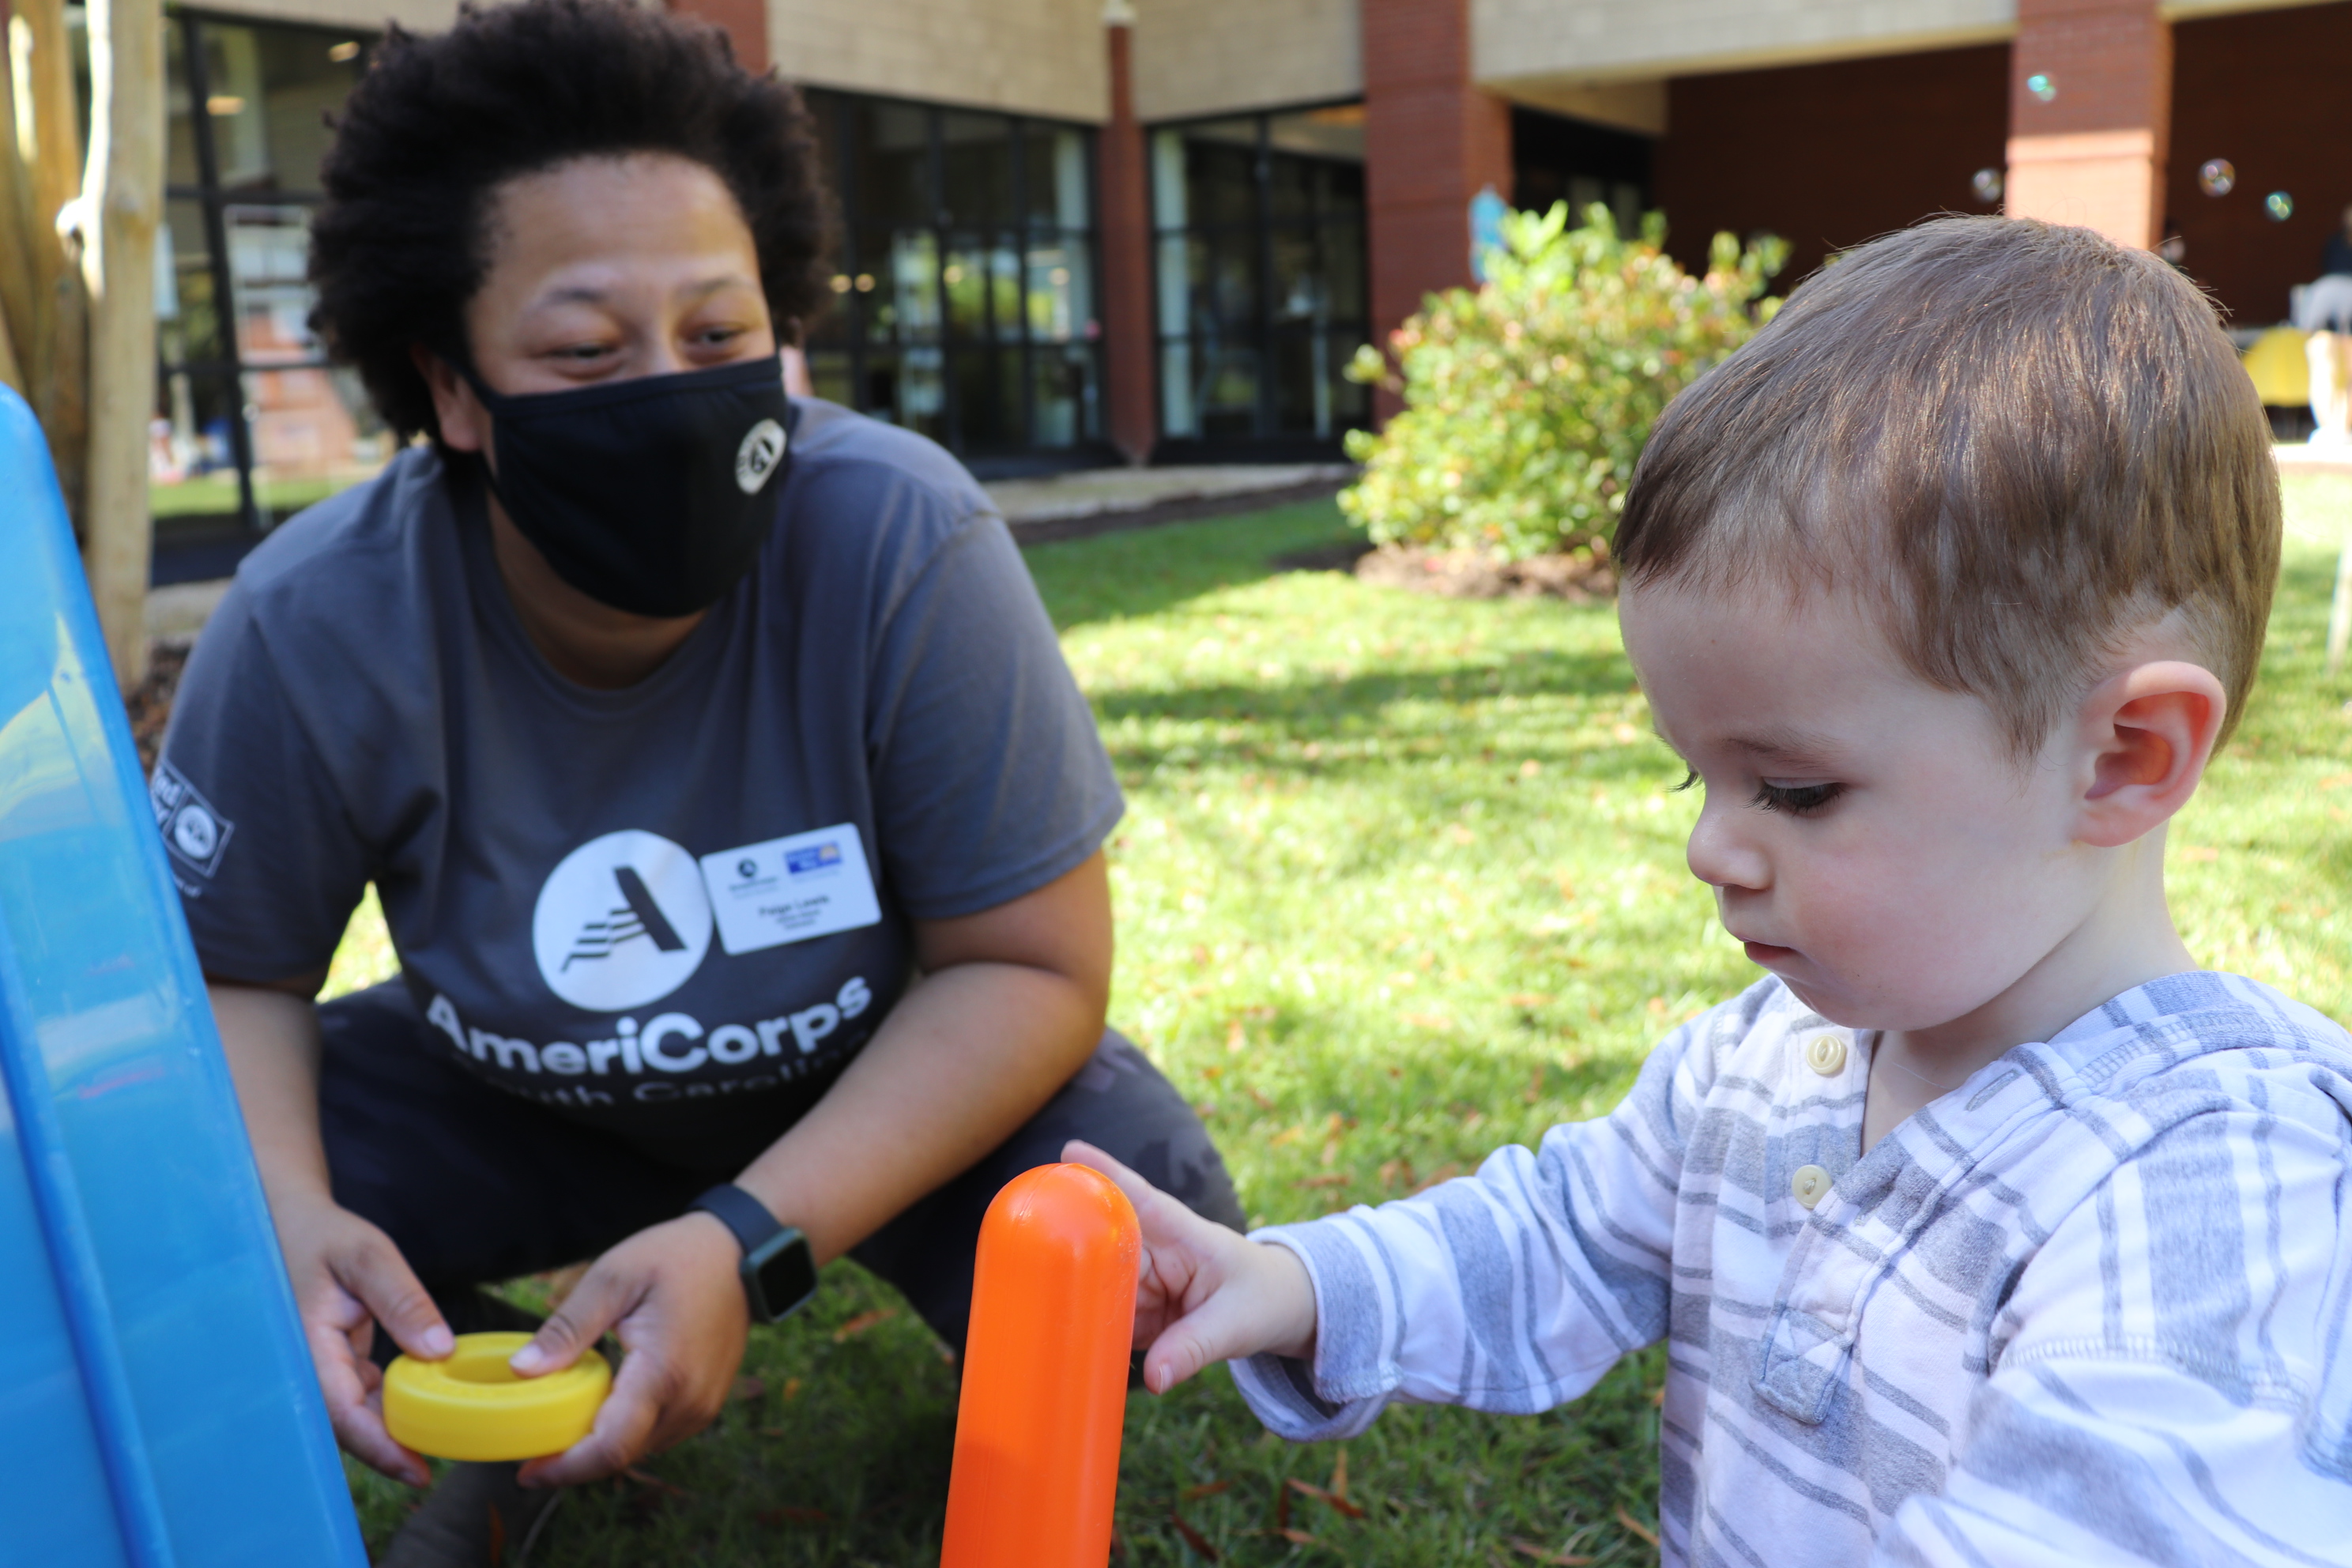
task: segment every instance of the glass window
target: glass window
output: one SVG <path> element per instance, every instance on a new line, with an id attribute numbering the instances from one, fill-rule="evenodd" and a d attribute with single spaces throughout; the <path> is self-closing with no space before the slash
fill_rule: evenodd
<path id="1" fill-rule="evenodd" d="M 244 519 L 244 503 L 238 456 L 243 413 L 233 379 L 177 372 L 163 377 L 159 389 L 161 408 L 151 442 L 151 509 L 163 533 L 195 527 L 237 526 Z"/>
<path id="2" fill-rule="evenodd" d="M 846 406 L 855 406 L 857 401 L 852 355 L 840 350 L 813 350 L 807 356 L 812 384 L 815 395 Z"/>
<path id="3" fill-rule="evenodd" d="M 1302 154 L 1320 160 L 1346 162 L 1360 169 L 1365 158 L 1365 112 L 1362 104 L 1349 104 L 1268 116 L 1266 142 L 1271 150 Z"/>
<path id="4" fill-rule="evenodd" d="M 296 363 L 321 359 L 323 350 L 310 331 L 307 318 L 315 298 L 307 280 L 309 212 L 305 206 L 231 205 L 222 209 L 238 358 L 247 365 Z"/>
<path id="5" fill-rule="evenodd" d="M 1245 229 L 1209 232 L 1192 239 L 1189 256 L 1192 277 L 1192 323 L 1196 331 L 1246 330 L 1257 320 L 1258 233 Z"/>
<path id="6" fill-rule="evenodd" d="M 1041 346 L 1033 353 L 1034 437 L 1036 446 L 1066 447 L 1095 437 L 1099 430 L 1094 353 L 1080 345 Z"/>
<path id="7" fill-rule="evenodd" d="M 877 316 L 898 340 L 904 342 L 936 342 L 940 333 L 942 306 L 939 236 L 931 230 L 900 230 L 889 237 L 884 278 L 879 287 L 886 290 Z M 860 275 L 859 285 L 862 289 L 865 274 Z"/>
<path id="8" fill-rule="evenodd" d="M 1283 439 L 1328 447 L 1369 419 L 1369 396 L 1340 374 L 1367 333 L 1363 222 L 1363 117 L 1360 104 L 1160 128 L 1150 140 L 1162 434 L 1172 438 L 1214 442 Z"/>
<path id="9" fill-rule="evenodd" d="M 1011 123 L 1005 117 L 952 112 L 940 115 L 942 163 L 942 208 L 949 220 L 963 226 L 988 226 L 1014 219 L 1012 186 L 1013 167 Z"/>
<path id="10" fill-rule="evenodd" d="M 246 373 L 246 415 L 251 432 L 254 495 L 265 526 L 271 526 L 375 471 L 390 456 L 388 437 L 352 372 L 313 365 Z"/>
<path id="11" fill-rule="evenodd" d="M 876 226 L 927 226 L 937 220 L 937 208 L 929 195 L 931 181 L 928 117 L 923 110 L 904 105 L 864 100 L 854 116 L 854 176 L 859 219 Z"/>
<path id="12" fill-rule="evenodd" d="M 356 41 L 310 29 L 204 21 L 199 29 L 205 44 L 205 109 L 212 126 L 220 184 L 230 190 L 317 191 L 319 169 L 330 138 L 324 117 L 340 106 L 357 79 L 360 62 Z"/>
<path id="13" fill-rule="evenodd" d="M 1082 337 L 1092 317 L 1089 258 L 1083 235 L 1056 235 L 1035 236 L 1025 257 L 1029 334 L 1034 340 L 1061 342 Z"/>
<path id="14" fill-rule="evenodd" d="M 1195 397 L 1201 408 L 1200 424 L 1202 436 L 1247 437 L 1257 434 L 1258 354 L 1254 347 L 1212 342 L 1196 345 L 1194 359 Z"/>
<path id="15" fill-rule="evenodd" d="M 248 539 L 300 509 L 373 473 L 391 456 L 391 442 L 353 374 L 329 367 L 307 321 L 314 300 L 306 279 L 309 218 L 331 133 L 326 123 L 359 77 L 364 47 L 359 37 L 329 29 L 213 19 L 174 12 L 165 27 L 166 199 L 159 230 L 155 288 L 160 375 L 151 447 L 151 496 L 163 550 L 202 540 L 215 570 L 235 559 L 215 547 L 238 534 Z"/>
<path id="16" fill-rule="evenodd" d="M 817 91 L 808 94 L 845 222 L 833 284 L 835 305 L 808 333 L 812 374 L 822 393 L 928 434 L 961 453 L 982 457 L 1078 447 L 1100 440 L 1098 338 L 1093 288 L 1092 140 L 1089 132 L 1024 119 Z"/>
<path id="17" fill-rule="evenodd" d="M 975 237 L 954 237 L 941 275 L 947 298 L 950 337 L 966 340 L 1018 342 L 1021 336 L 1022 289 L 1019 254 L 1008 237 L 992 246 Z"/>
<path id="18" fill-rule="evenodd" d="M 954 369 L 960 432 L 967 448 L 976 451 L 1001 451 L 1022 447 L 1025 423 L 1022 381 L 1023 359 L 1018 350 L 979 351 L 956 356 Z"/>
<path id="19" fill-rule="evenodd" d="M 1194 226 L 1254 224 L 1257 216 L 1256 169 L 1258 161 L 1255 149 L 1219 142 L 1206 142 L 1187 139 L 1188 222 Z"/>
<path id="20" fill-rule="evenodd" d="M 1086 136 L 1076 131 L 1032 125 L 1025 128 L 1024 141 L 1028 221 L 1032 226 L 1083 231 L 1092 227 L 1091 175 Z"/>
<path id="21" fill-rule="evenodd" d="M 184 30 L 173 26 L 166 33 L 166 152 L 165 180 L 170 186 L 194 186 L 201 179 L 192 114 L 194 97 L 188 82 L 184 54 Z"/>
<path id="22" fill-rule="evenodd" d="M 194 361 L 217 361 L 226 357 L 215 287 L 215 274 L 201 202 L 192 198 L 168 199 L 157 237 L 158 263 L 157 302 L 160 353 L 164 364 L 176 366 Z"/>

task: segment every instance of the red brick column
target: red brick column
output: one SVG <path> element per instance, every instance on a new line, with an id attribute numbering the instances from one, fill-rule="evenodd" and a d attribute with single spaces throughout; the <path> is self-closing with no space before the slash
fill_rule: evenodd
<path id="1" fill-rule="evenodd" d="M 755 74 L 766 73 L 770 64 L 767 0 L 667 0 L 669 11 L 714 23 L 728 34 L 737 59 Z"/>
<path id="2" fill-rule="evenodd" d="M 2126 245 L 2152 247 L 2162 237 L 2165 174 L 2169 139 L 2172 50 L 2170 25 L 2159 16 L 2157 0 L 2019 0 L 2017 34 L 2012 50 L 2006 210 L 2011 214 L 2092 227 Z M 2046 77 L 2045 98 L 2028 84 Z"/>
<path id="3" fill-rule="evenodd" d="M 1366 168 L 1372 325 L 1379 342 L 1419 309 L 1425 293 L 1471 282 L 1469 204 L 1488 184 L 1507 201 L 1512 191 L 1509 110 L 1506 102 L 1478 89 L 1471 81 L 1471 23 L 1468 0 L 1360 0 L 1366 113 Z M 1383 391 L 1376 398 L 1376 412 L 1384 419 L 1398 405 Z"/>
<path id="4" fill-rule="evenodd" d="M 1100 285 L 1108 432 L 1113 443 L 1131 465 L 1146 463 L 1157 438 L 1150 256 L 1150 237 L 1143 135 L 1135 115 L 1132 85 L 1132 11 L 1115 2 L 1105 12 L 1110 86 L 1110 117 L 1098 141 L 1097 220 L 1103 274 Z"/>

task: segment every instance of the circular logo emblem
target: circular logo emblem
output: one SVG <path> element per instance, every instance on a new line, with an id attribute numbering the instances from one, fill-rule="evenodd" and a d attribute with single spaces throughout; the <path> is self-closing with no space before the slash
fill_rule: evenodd
<path id="1" fill-rule="evenodd" d="M 757 863 L 747 858 L 737 861 L 736 868 L 740 877 L 747 881 L 755 877 L 757 870 Z"/>
<path id="2" fill-rule="evenodd" d="M 210 858 L 218 844 L 219 833 L 218 826 L 212 815 L 202 806 L 191 804 L 182 807 L 172 819 L 171 831 L 177 847 L 192 861 L 202 863 Z"/>
<path id="3" fill-rule="evenodd" d="M 647 1004 L 672 993 L 697 970 L 708 949 L 714 920 L 695 859 L 683 848 L 661 836 L 636 830 L 621 830 L 594 838 L 569 853 L 549 875 L 535 905 L 532 935 L 536 961 L 550 989 L 566 1003 L 590 1012 L 620 1012 Z"/>
<path id="4" fill-rule="evenodd" d="M 747 495 L 756 493 L 772 475 L 784 454 L 787 437 L 783 427 L 774 419 L 761 419 L 746 433 L 736 455 L 734 473 L 739 488 Z"/>

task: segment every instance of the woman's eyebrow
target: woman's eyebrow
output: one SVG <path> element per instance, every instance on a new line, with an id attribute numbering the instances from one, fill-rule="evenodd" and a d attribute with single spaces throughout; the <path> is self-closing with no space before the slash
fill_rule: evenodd
<path id="1" fill-rule="evenodd" d="M 614 298 L 614 290 L 604 286 L 583 283 L 562 286 L 532 299 L 528 308 L 534 309 L 559 304 L 604 305 Z M 730 288 L 757 288 L 756 280 L 732 271 L 709 277 L 681 285 L 674 292 L 674 298 L 698 300 Z"/>
<path id="2" fill-rule="evenodd" d="M 757 289 L 756 280 L 736 272 L 728 272 L 680 286 L 675 292 L 676 298 L 698 300 L 731 288 Z"/>

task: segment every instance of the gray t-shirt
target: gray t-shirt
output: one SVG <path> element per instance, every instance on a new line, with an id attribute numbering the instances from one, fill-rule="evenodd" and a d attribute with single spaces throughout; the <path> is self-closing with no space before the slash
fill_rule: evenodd
<path id="1" fill-rule="evenodd" d="M 204 969 L 221 979 L 271 982 L 323 969 L 368 881 L 373 880 L 428 1042 L 483 1079 L 687 1163 L 764 1142 L 812 1104 L 899 998 L 910 976 L 910 921 L 966 915 L 1019 898 L 1072 869 L 1099 847 L 1123 805 L 1088 712 L 1003 520 L 961 467 L 924 439 L 814 400 L 803 400 L 777 524 L 756 567 L 655 674 L 624 691 L 585 689 L 553 672 L 528 641 L 495 567 L 478 481 L 411 448 L 376 479 L 295 518 L 249 554 L 189 661 L 153 784 L 153 800 Z"/>

